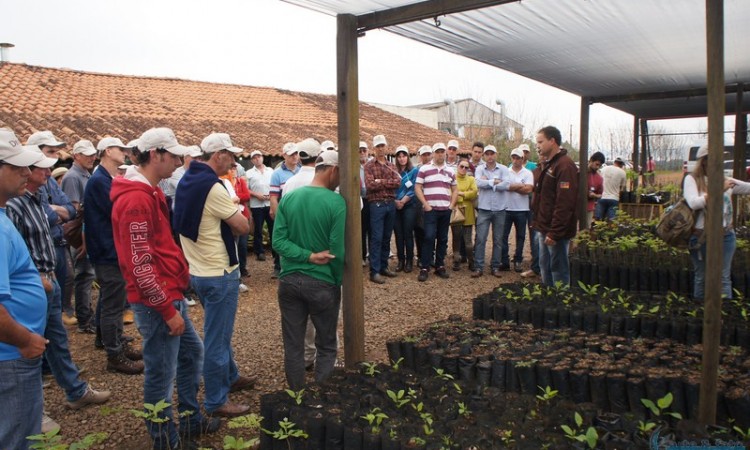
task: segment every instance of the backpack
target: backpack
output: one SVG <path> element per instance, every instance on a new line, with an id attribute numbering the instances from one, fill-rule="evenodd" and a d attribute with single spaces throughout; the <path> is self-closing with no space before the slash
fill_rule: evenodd
<path id="1" fill-rule="evenodd" d="M 656 234 L 669 245 L 680 248 L 687 248 L 689 239 L 694 234 L 695 219 L 696 213 L 689 206 L 683 197 L 675 204 L 666 209 L 661 218 L 656 228 Z"/>

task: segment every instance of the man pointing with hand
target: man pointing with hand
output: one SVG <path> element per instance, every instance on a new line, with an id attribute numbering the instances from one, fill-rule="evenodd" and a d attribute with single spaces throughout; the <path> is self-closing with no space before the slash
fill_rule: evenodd
<path id="1" fill-rule="evenodd" d="M 295 190 L 282 198 L 277 211 L 274 227 L 273 247 L 280 255 L 282 260 L 278 294 L 281 316 L 285 371 L 288 384 L 292 390 L 299 390 L 304 384 L 305 369 L 304 354 L 304 340 L 308 316 L 313 323 L 316 333 L 315 345 L 317 352 L 315 367 L 315 378 L 317 382 L 325 380 L 334 368 L 337 347 L 336 336 L 344 262 L 344 238 L 346 206 L 342 197 L 334 192 L 339 183 L 338 153 L 327 149 L 316 158 L 315 173 L 312 184 Z"/>

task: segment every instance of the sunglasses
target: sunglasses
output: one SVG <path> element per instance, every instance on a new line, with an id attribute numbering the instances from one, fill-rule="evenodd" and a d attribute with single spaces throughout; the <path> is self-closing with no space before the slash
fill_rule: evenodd
<path id="1" fill-rule="evenodd" d="M 466 165 L 459 165 L 458 168 L 464 169 L 468 169 L 470 167 Z"/>

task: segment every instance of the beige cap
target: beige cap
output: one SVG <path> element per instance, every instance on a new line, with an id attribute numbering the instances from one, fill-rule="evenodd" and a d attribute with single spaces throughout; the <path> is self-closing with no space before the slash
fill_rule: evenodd
<path id="1" fill-rule="evenodd" d="M 375 135 L 373 139 L 373 146 L 376 147 L 379 145 L 387 145 L 387 143 L 386 138 L 382 135 Z"/>
<path id="2" fill-rule="evenodd" d="M 495 146 L 491 145 L 487 145 L 484 149 L 484 153 L 488 152 L 489 151 L 495 153 L 497 153 Z"/>
<path id="3" fill-rule="evenodd" d="M 74 155 L 77 154 L 82 154 L 85 156 L 91 156 L 96 154 L 97 150 L 93 144 L 90 140 L 82 139 L 75 143 L 71 153 Z"/>
<path id="4" fill-rule="evenodd" d="M 250 153 L 250 157 L 252 158 L 259 155 L 262 156 L 263 156 L 262 152 L 258 150 L 254 150 Z"/>
<path id="5" fill-rule="evenodd" d="M 435 152 L 439 150 L 446 150 L 446 147 L 444 143 L 440 142 L 436 143 L 432 146 L 432 151 Z"/>
<path id="6" fill-rule="evenodd" d="M 338 152 L 331 150 L 326 150 L 319 155 L 316 160 L 315 166 L 338 166 Z"/>
<path id="7" fill-rule="evenodd" d="M 395 153 L 396 155 L 401 152 L 406 153 L 408 157 L 409 154 L 408 147 L 404 145 L 401 145 L 396 148 Z"/>
<path id="8" fill-rule="evenodd" d="M 334 143 L 330 140 L 324 140 L 320 145 L 323 151 L 324 150 L 336 150 L 336 147 Z"/>
<path id="9" fill-rule="evenodd" d="M 118 147 L 124 149 L 130 148 L 123 143 L 119 138 L 111 137 L 107 136 L 99 141 L 96 147 L 98 151 L 103 151 L 111 147 Z"/>
<path id="10" fill-rule="evenodd" d="M 428 145 L 424 145 L 420 147 L 419 152 L 418 150 L 419 155 L 430 154 L 432 153 L 432 148 Z"/>
<path id="11" fill-rule="evenodd" d="M 26 145 L 35 145 L 39 146 L 43 145 L 52 147 L 65 146 L 66 144 L 55 137 L 51 131 L 46 130 L 44 131 L 39 131 L 32 134 L 28 139 Z"/>
<path id="12" fill-rule="evenodd" d="M 511 151 L 511 157 L 514 156 L 518 156 L 516 157 L 523 158 L 524 156 L 524 152 L 520 148 L 516 148 Z"/>
<path id="13" fill-rule="evenodd" d="M 449 148 L 453 147 L 454 148 L 458 149 L 459 148 L 459 144 L 457 140 L 449 140 L 447 146 Z"/>
<path id="14" fill-rule="evenodd" d="M 163 149 L 177 156 L 184 156 L 188 150 L 186 147 L 179 144 L 174 133 L 170 128 L 162 127 L 158 128 L 152 128 L 143 133 L 138 139 L 138 149 L 145 152 L 151 151 L 157 149 Z"/>
<path id="15" fill-rule="evenodd" d="M 205 138 L 204 138 L 200 145 L 203 152 L 207 154 L 217 152 L 222 150 L 226 150 L 236 154 L 242 152 L 243 150 L 234 146 L 230 137 L 227 133 L 212 133 Z"/>
<path id="16" fill-rule="evenodd" d="M 296 150 L 301 158 L 306 159 L 310 158 L 314 158 L 321 154 L 324 148 L 318 141 L 312 138 L 308 138 L 296 144 Z"/>
<path id="17" fill-rule="evenodd" d="M 64 167 L 58 167 L 51 172 L 51 176 L 56 179 L 57 178 L 64 175 L 68 172 L 68 168 Z"/>
<path id="18" fill-rule="evenodd" d="M 191 157 L 193 158 L 200 157 L 203 153 L 201 147 L 197 145 L 187 146 L 187 151 L 186 155 Z"/>
<path id="19" fill-rule="evenodd" d="M 359 148 L 362 149 L 362 148 L 367 149 L 368 147 L 367 143 L 364 141 L 360 141 L 359 144 Z"/>
<path id="20" fill-rule="evenodd" d="M 36 155 L 36 161 L 31 165 L 34 167 L 45 169 L 51 168 L 57 163 L 58 159 L 56 158 L 48 158 L 41 150 L 38 146 L 34 145 L 30 145 L 24 146 L 24 150 Z"/>
<path id="21" fill-rule="evenodd" d="M 292 155 L 296 153 L 297 153 L 296 143 L 288 142 L 283 147 L 283 153 L 286 155 Z"/>
<path id="22" fill-rule="evenodd" d="M 35 145 L 22 146 L 15 134 L 11 129 L 5 128 L 0 128 L 0 161 L 18 167 L 27 167 L 32 165 L 41 159 L 37 154 L 32 151 L 32 146 L 39 150 Z"/>

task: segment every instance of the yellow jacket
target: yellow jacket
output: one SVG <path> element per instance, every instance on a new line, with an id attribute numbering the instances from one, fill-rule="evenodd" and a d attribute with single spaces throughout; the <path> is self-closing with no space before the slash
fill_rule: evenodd
<path id="1" fill-rule="evenodd" d="M 457 187 L 459 194 L 457 204 L 464 207 L 464 215 L 465 217 L 464 226 L 471 226 L 475 224 L 475 218 L 474 201 L 477 197 L 478 193 L 478 189 L 474 177 L 466 175 L 457 175 Z"/>

